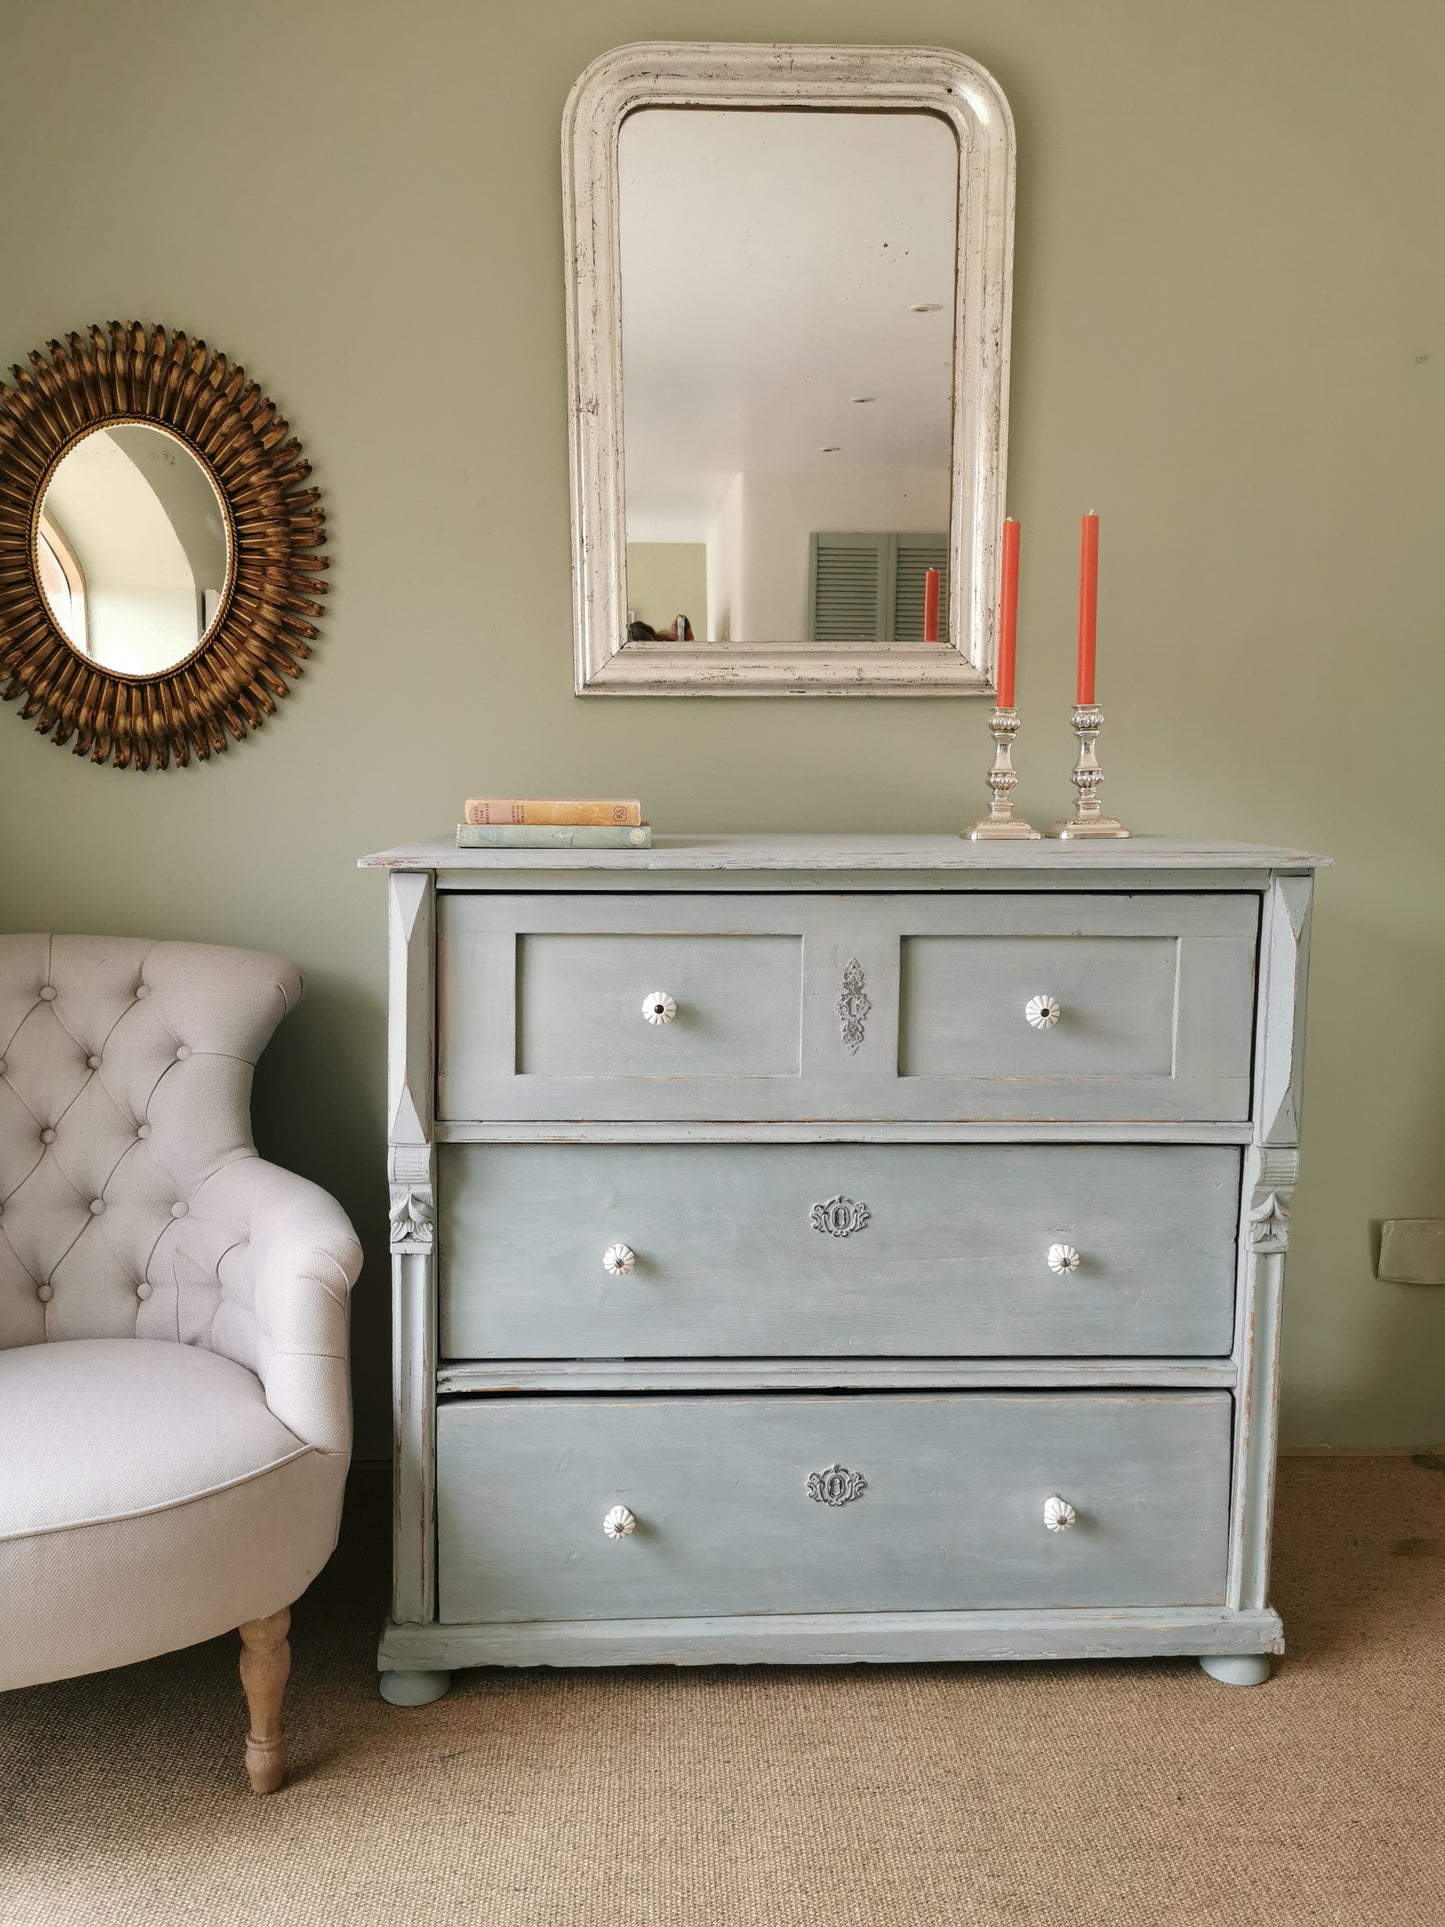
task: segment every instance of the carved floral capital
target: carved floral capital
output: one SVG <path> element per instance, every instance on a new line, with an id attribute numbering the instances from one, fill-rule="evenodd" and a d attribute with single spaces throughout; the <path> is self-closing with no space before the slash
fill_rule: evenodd
<path id="1" fill-rule="evenodd" d="M 1291 1192 L 1272 1189 L 1257 1190 L 1249 1215 L 1249 1244 L 1257 1254 L 1282 1253 L 1288 1248 Z"/>
<path id="2" fill-rule="evenodd" d="M 428 1188 L 392 1186 L 391 1191 L 390 1220 L 390 1247 L 394 1252 L 430 1254 L 433 1248 L 435 1231 L 432 1194 Z"/>

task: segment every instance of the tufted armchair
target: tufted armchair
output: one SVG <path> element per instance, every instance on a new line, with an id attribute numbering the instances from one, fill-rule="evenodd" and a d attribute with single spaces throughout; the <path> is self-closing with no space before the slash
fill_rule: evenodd
<path id="1" fill-rule="evenodd" d="M 245 1764 L 256 1791 L 273 1791 L 285 1776 L 280 1704 L 289 1669 L 289 1606 L 325 1563 L 335 1544 L 350 1444 L 346 1306 L 362 1255 L 342 1209 L 317 1186 L 259 1159 L 250 1136 L 249 1103 L 254 1061 L 302 988 L 293 965 L 256 953 L 191 943 L 26 935 L 0 937 L 0 1690 L 139 1661 L 239 1627 L 251 1722 Z"/>

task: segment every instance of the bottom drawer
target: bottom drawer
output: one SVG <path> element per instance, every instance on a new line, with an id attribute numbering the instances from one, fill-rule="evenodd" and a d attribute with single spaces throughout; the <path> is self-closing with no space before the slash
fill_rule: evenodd
<path id="1" fill-rule="evenodd" d="M 439 1613 L 444 1622 L 1000 1607 L 1194 1606 L 1224 1601 L 1232 1401 L 1228 1393 L 998 1393 L 539 1398 L 492 1396 L 444 1404 L 438 1413 Z M 603 1520 L 617 1506 L 636 1519 L 631 1533 L 609 1538 Z M 1050 1531 L 1045 1506 L 1056 1496 L 1074 1510 L 1073 1523 Z"/>

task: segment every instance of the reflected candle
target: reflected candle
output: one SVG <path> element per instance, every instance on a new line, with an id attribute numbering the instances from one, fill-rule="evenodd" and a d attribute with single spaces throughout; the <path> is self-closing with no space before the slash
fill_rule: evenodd
<path id="1" fill-rule="evenodd" d="M 940 572 L 936 569 L 930 568 L 925 571 L 924 635 L 925 643 L 936 643 L 939 637 Z"/>
<path id="2" fill-rule="evenodd" d="M 1015 702 L 1015 671 L 1020 523 L 1010 518 L 1003 523 L 1001 607 L 996 668 L 996 708 L 1013 709 Z"/>

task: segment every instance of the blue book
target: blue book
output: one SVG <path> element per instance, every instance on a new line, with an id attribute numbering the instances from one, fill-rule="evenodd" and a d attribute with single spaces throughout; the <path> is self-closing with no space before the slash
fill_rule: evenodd
<path id="1" fill-rule="evenodd" d="M 461 848 L 548 848 L 649 849 L 652 839 L 650 825 L 633 826 L 575 826 L 458 824 L 457 845 Z"/>

